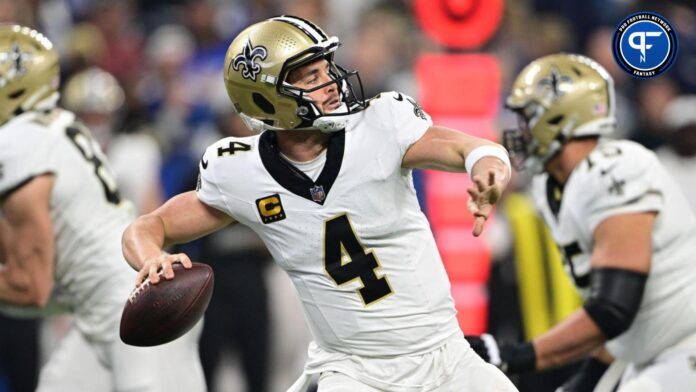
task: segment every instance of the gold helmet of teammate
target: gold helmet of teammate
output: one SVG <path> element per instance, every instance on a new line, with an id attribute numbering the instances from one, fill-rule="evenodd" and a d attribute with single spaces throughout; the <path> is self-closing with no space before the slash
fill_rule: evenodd
<path id="1" fill-rule="evenodd" d="M 42 34 L 28 27 L 11 24 L 0 25 L 0 125 L 22 112 L 36 109 L 49 98 L 56 97 L 53 101 L 57 100 L 57 92 L 59 81 L 59 64 L 58 55 L 51 42 Z"/>
<path id="2" fill-rule="evenodd" d="M 228 94 L 236 110 L 252 130 L 309 130 L 318 129 L 328 132 L 340 130 L 345 125 L 344 116 L 363 110 L 365 106 L 360 78 L 356 71 L 349 72 L 333 62 L 334 54 L 340 43 L 337 37 L 329 37 L 319 28 L 309 21 L 294 16 L 279 16 L 254 24 L 240 33 L 229 46 L 224 64 L 224 79 Z M 286 79 L 292 70 L 320 59 L 328 60 L 331 81 L 311 89 L 302 89 L 289 84 Z M 323 114 L 307 95 L 312 92 L 336 83 L 343 104 L 334 112 Z M 359 92 L 355 89 L 349 80 L 352 76 L 358 82 Z"/>
<path id="3" fill-rule="evenodd" d="M 65 84 L 63 90 L 62 99 L 66 108 L 75 112 L 81 113 L 85 112 L 90 113 L 112 114 L 116 112 L 123 106 L 125 99 L 125 95 L 123 90 L 114 76 L 107 72 L 97 67 L 90 67 L 72 76 Z"/>
<path id="4" fill-rule="evenodd" d="M 513 84 L 511 93 L 507 98 L 506 107 L 516 112 L 519 119 L 519 128 L 504 131 L 503 141 L 517 167 L 530 169 L 537 173 L 543 171 L 546 163 L 558 153 L 566 142 L 572 139 L 605 135 L 612 132 L 615 125 L 613 80 L 606 70 L 594 60 L 582 55 L 561 53 L 542 57 L 533 61 L 522 70 Z"/>

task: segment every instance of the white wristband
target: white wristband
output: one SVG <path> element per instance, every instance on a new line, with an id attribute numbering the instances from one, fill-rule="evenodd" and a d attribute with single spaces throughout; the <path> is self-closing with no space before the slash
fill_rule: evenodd
<path id="1" fill-rule="evenodd" d="M 466 156 L 465 163 L 465 168 L 467 172 L 471 177 L 472 170 L 475 164 L 481 159 L 485 157 L 495 157 L 499 159 L 505 163 L 511 172 L 511 166 L 507 151 L 503 148 L 497 146 L 489 145 L 484 145 L 475 148 Z"/>

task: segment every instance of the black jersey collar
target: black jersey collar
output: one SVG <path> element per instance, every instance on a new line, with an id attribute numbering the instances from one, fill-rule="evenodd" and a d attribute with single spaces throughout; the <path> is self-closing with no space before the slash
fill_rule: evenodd
<path id="1" fill-rule="evenodd" d="M 275 132 L 267 130 L 260 136 L 259 147 L 260 158 L 265 168 L 278 184 L 293 193 L 323 206 L 331 188 L 339 174 L 343 159 L 345 143 L 345 130 L 334 132 L 329 140 L 325 165 L 316 182 L 311 179 L 302 171 L 280 156 Z"/>
<path id="2" fill-rule="evenodd" d="M 546 184 L 546 192 L 547 202 L 551 211 L 555 217 L 557 217 L 561 207 L 563 195 L 565 184 L 559 182 L 552 176 L 549 173 Z"/>

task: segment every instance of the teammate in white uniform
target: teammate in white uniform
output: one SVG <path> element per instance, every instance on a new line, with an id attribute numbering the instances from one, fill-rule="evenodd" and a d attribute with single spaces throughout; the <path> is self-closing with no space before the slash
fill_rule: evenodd
<path id="1" fill-rule="evenodd" d="M 696 284 L 696 266 L 693 259 L 696 254 L 696 219 L 683 195 L 652 152 L 633 142 L 600 138 L 613 130 L 615 124 L 612 80 L 605 70 L 591 59 L 577 55 L 560 54 L 543 57 L 531 63 L 519 76 L 507 101 L 508 106 L 520 114 L 524 128 L 506 133 L 506 146 L 518 155 L 526 157 L 525 165 L 538 173 L 533 182 L 534 198 L 557 244 L 564 254 L 568 271 L 585 299 L 583 307 L 563 322 L 530 343 L 501 346 L 497 363 L 513 371 L 543 369 L 564 364 L 593 353 L 580 372 L 562 387 L 563 391 L 591 391 L 613 357 L 629 363 L 618 391 L 688 391 L 696 387 Z M 515 354 L 522 347 L 532 347 L 535 355 L 522 359 Z M 487 345 L 471 338 L 484 353 Z M 487 348 L 496 350 L 494 340 L 489 337 Z"/>
<path id="2" fill-rule="evenodd" d="M 418 205 L 411 175 L 413 166 L 463 172 L 467 168 L 474 178 L 469 209 L 476 217 L 474 234 L 478 236 L 491 209 L 509 179 L 509 163 L 505 149 L 493 143 L 434 125 L 415 100 L 397 92 L 383 93 L 365 103 L 348 80 L 358 75 L 334 65 L 333 54 L 339 43 L 311 23 L 296 17 L 277 17 L 255 24 L 243 31 L 229 46 L 224 69 L 228 92 L 238 112 L 252 128 L 265 132 L 251 137 L 222 139 L 208 148 L 201 159 L 198 191 L 179 194 L 153 213 L 141 217 L 124 233 L 124 254 L 133 267 L 141 269 L 140 277 L 158 281 L 157 271 L 163 268 L 166 278 L 174 278 L 170 263 L 177 261 L 190 265 L 187 255 L 161 254 L 164 244 L 186 241 L 235 222 L 249 226 L 262 238 L 277 263 L 288 273 L 299 295 L 315 341 L 310 345 L 305 374 L 290 390 L 302 390 L 310 374 L 321 374 L 318 391 L 509 391 L 516 390 L 500 371 L 480 360 L 468 346 L 458 326 L 448 280 L 427 221 Z"/>
<path id="3" fill-rule="evenodd" d="M 78 122 L 73 114 L 55 107 L 58 96 L 58 57 L 49 40 L 34 30 L 16 25 L 0 25 L 0 91 L 2 103 L 0 115 L 0 190 L 2 209 L 2 264 L 0 268 L 0 310 L 15 315 L 46 315 L 59 312 L 71 312 L 74 317 L 74 327 L 40 373 L 38 391 L 78 391 L 84 385 L 95 385 L 88 381 L 95 375 L 85 373 L 85 359 L 78 356 L 78 345 L 87 342 L 103 367 L 109 370 L 108 390 L 167 391 L 203 391 L 205 386 L 197 351 L 197 331 L 171 344 L 152 349 L 127 346 L 118 337 L 120 314 L 137 274 L 123 262 L 120 250 L 120 235 L 134 217 L 131 204 L 121 199 L 103 155 L 87 129 Z M 155 365 L 167 361 L 167 366 Z"/>

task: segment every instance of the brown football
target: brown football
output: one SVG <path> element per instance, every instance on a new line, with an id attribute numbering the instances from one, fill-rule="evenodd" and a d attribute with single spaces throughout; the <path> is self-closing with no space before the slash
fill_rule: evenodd
<path id="1" fill-rule="evenodd" d="M 208 265 L 194 262 L 191 269 L 186 269 L 179 263 L 172 265 L 176 276 L 171 281 L 162 277 L 159 283 L 153 286 L 148 279 L 132 291 L 123 310 L 120 326 L 120 337 L 124 343 L 135 346 L 152 346 L 164 344 L 174 340 L 188 332 L 198 321 L 204 313 L 212 296 L 214 277 L 212 268 Z"/>

